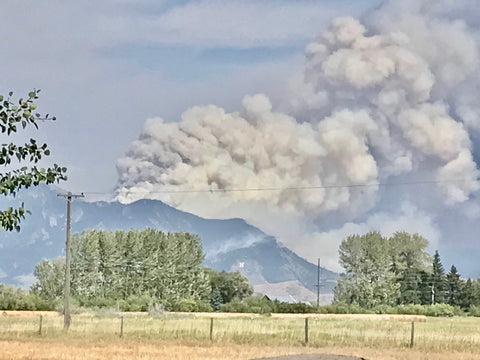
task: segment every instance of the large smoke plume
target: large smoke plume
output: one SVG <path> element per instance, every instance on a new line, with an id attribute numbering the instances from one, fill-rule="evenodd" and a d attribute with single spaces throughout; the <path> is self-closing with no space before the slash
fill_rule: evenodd
<path id="1" fill-rule="evenodd" d="M 160 199 L 181 209 L 212 217 L 241 217 L 273 234 L 301 253 L 309 236 L 297 237 L 307 230 L 320 239 L 317 247 L 329 248 L 325 241 L 329 237 L 314 228 L 318 218 L 335 214 L 337 223 L 359 221 L 365 229 L 374 215 L 379 212 L 385 197 L 398 202 L 400 213 L 390 215 L 402 219 L 402 226 L 409 226 L 405 219 L 425 218 L 420 230 L 428 223 L 433 227 L 432 215 L 417 209 L 444 209 L 450 207 L 476 213 L 472 199 L 480 188 L 472 142 L 478 140 L 480 106 L 477 101 L 479 85 L 479 34 L 469 20 L 476 5 L 470 1 L 420 1 L 400 0 L 386 3 L 361 21 L 351 18 L 340 18 L 307 47 L 304 74 L 290 95 L 291 105 L 287 112 L 276 111 L 266 95 L 244 96 L 240 112 L 230 113 L 214 105 L 194 107 L 186 111 L 179 122 L 167 123 L 158 118 L 147 120 L 141 134 L 118 164 L 119 178 L 118 199 L 127 203 L 144 197 Z M 384 193 L 378 183 L 433 181 L 433 187 L 426 190 L 435 205 L 424 207 L 423 198 L 400 199 Z M 339 239 L 333 237 L 330 255 L 334 258 Z M 432 236 L 439 237 L 435 229 Z"/>

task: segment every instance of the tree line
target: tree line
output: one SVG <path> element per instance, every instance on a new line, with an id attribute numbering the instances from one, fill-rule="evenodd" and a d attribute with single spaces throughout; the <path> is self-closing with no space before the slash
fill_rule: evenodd
<path id="1" fill-rule="evenodd" d="M 352 235 L 342 241 L 339 251 L 340 263 L 345 270 L 334 291 L 335 303 L 354 305 L 367 309 L 386 305 L 390 306 L 412 304 L 428 305 L 437 304 L 447 304 L 467 310 L 472 306 L 480 306 L 480 282 L 469 279 L 462 279 L 454 264 L 446 274 L 437 250 L 433 258 L 426 252 L 429 242 L 419 234 L 410 234 L 406 232 L 398 232 L 390 237 L 383 237 L 377 232 L 370 232 L 364 235 Z"/>
<path id="2" fill-rule="evenodd" d="M 71 292 L 74 302 L 78 307 L 91 308 L 114 308 L 124 311 L 145 311 L 153 308 L 177 311 L 218 311 L 267 313 L 271 312 L 324 313 L 409 313 L 436 316 L 448 316 L 464 314 L 467 310 L 470 315 L 480 316 L 480 280 L 462 279 L 454 265 L 446 274 L 438 252 L 432 257 L 427 253 L 428 241 L 418 234 L 398 232 L 391 237 L 383 237 L 377 232 L 350 236 L 341 243 L 339 251 L 341 264 L 345 270 L 334 291 L 334 302 L 330 305 L 318 307 L 307 304 L 289 304 L 258 297 L 252 297 L 252 288 L 245 277 L 238 272 L 220 272 L 202 267 L 204 256 L 199 236 L 188 233 L 166 233 L 151 229 L 123 231 L 102 231 L 90 230 L 73 236 L 71 243 Z M 59 308 L 63 297 L 65 269 L 65 259 L 61 257 L 53 260 L 44 260 L 35 266 L 35 281 L 29 292 L 0 284 L 0 309 L 31 309 L 43 310 Z"/>
<path id="3" fill-rule="evenodd" d="M 169 233 L 147 228 L 142 230 L 118 231 L 103 231 L 91 230 L 71 236 L 71 293 L 74 303 L 81 307 L 115 307 L 120 310 L 131 311 L 147 310 L 155 305 L 169 310 L 204 311 L 220 310 L 221 306 L 236 298 L 240 300 L 253 294 L 253 290 L 247 279 L 238 272 L 231 273 L 220 272 L 202 267 L 204 256 L 200 236 L 185 232 L 177 233 Z M 23 298 L 28 297 L 40 301 L 43 307 L 49 303 L 51 307 L 60 306 L 63 295 L 65 272 L 65 258 L 61 257 L 53 260 L 44 260 L 35 266 L 34 275 L 36 279 L 30 290 L 31 294 L 24 294 Z M 5 287 L 0 290 L 0 306 L 3 292 L 16 293 L 20 304 L 24 304 L 20 290 Z M 8 295 L 9 300 L 16 296 Z"/>

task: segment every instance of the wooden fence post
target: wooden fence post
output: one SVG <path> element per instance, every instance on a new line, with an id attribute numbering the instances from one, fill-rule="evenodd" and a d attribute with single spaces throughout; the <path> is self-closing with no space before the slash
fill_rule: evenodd
<path id="1" fill-rule="evenodd" d="M 213 338 L 213 327 L 214 319 L 212 318 L 210 318 L 210 339 L 212 342 Z"/>
<path id="2" fill-rule="evenodd" d="M 39 329 L 38 331 L 39 335 L 42 335 L 42 329 L 43 317 L 44 316 L 40 315 L 39 320 Z"/>
<path id="3" fill-rule="evenodd" d="M 411 326 L 411 335 L 410 344 L 410 348 L 413 348 L 414 346 L 414 339 L 415 325 L 414 321 L 412 321 Z"/>
<path id="4" fill-rule="evenodd" d="M 308 335 L 309 329 L 309 319 L 307 318 L 305 318 L 305 345 L 307 345 L 309 340 L 309 333 Z"/>
<path id="5" fill-rule="evenodd" d="M 124 326 L 124 317 L 122 316 L 121 315 L 120 331 L 120 338 L 124 337 L 123 336 Z"/>

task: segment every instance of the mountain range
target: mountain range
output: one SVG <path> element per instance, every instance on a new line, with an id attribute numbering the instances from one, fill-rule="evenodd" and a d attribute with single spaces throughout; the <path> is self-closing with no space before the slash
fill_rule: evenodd
<path id="1" fill-rule="evenodd" d="M 312 301 L 316 300 L 317 266 L 300 257 L 270 236 L 241 219 L 218 220 L 202 218 L 186 212 L 180 211 L 158 200 L 141 200 L 127 205 L 116 202 L 89 202 L 78 199 L 72 201 L 71 224 L 72 233 L 81 232 L 88 229 L 127 230 L 134 228 L 140 229 L 148 227 L 170 232 L 185 231 L 200 234 L 205 254 L 204 266 L 220 271 L 241 271 L 254 286 L 255 291 L 275 297 L 290 296 L 299 301 Z M 55 189 L 44 186 L 23 190 L 14 198 L 15 202 L 24 202 L 27 209 L 31 212 L 22 223 L 20 232 L 2 232 L 0 240 L 0 283 L 27 286 L 32 283 L 34 266 L 43 259 L 51 259 L 64 254 L 66 219 L 66 202 L 64 198 L 58 197 Z M 339 275 L 321 267 L 321 302 L 327 302 Z M 6 199 L 2 199 L 0 207 L 11 206 Z"/>

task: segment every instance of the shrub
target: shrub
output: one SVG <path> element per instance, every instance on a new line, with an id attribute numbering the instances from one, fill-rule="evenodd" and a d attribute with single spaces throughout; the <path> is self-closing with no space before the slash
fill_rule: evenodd
<path id="1" fill-rule="evenodd" d="M 274 303 L 267 299 L 262 297 L 248 297 L 242 300 L 234 299 L 230 302 L 226 304 L 221 305 L 221 311 L 227 312 L 244 313 L 251 313 L 268 314 L 274 311 L 275 307 Z"/>
<path id="2" fill-rule="evenodd" d="M 303 303 L 288 303 L 275 301 L 274 304 L 274 312 L 279 313 L 313 313 L 317 312 L 317 308 L 311 305 Z"/>
<path id="3" fill-rule="evenodd" d="M 212 312 L 213 310 L 211 306 L 208 302 L 200 300 L 197 301 L 192 299 L 182 299 L 174 304 L 171 309 L 172 311 L 185 312 Z"/>
<path id="4" fill-rule="evenodd" d="M 249 308 L 247 304 L 243 301 L 235 298 L 227 304 L 223 304 L 220 306 L 220 310 L 224 312 L 243 313 L 249 312 Z"/>
<path id="5" fill-rule="evenodd" d="M 353 314 L 397 314 L 420 315 L 439 317 L 464 316 L 465 312 L 460 307 L 442 303 L 431 305 L 407 304 L 394 306 L 380 305 L 368 310 L 352 304 L 336 303 L 320 307 L 319 307 L 317 312 L 322 313 Z"/>
<path id="6" fill-rule="evenodd" d="M 451 317 L 455 315 L 456 314 L 455 309 L 454 307 L 448 304 L 445 304 L 441 303 L 443 304 L 426 305 L 425 307 L 425 311 L 424 315 L 428 316 L 437 317 Z"/>
<path id="7" fill-rule="evenodd" d="M 475 306 L 476 305 L 471 305 L 469 308 L 468 313 L 470 316 L 479 317 L 480 317 L 480 307 L 479 305 Z"/>
<path id="8" fill-rule="evenodd" d="M 128 311 L 132 312 L 139 311 L 148 311 L 151 305 L 155 303 L 155 299 L 148 295 L 131 295 L 124 300 L 118 301 L 118 306 L 120 311 Z"/>
<path id="9" fill-rule="evenodd" d="M 322 313 L 341 314 L 360 314 L 373 313 L 373 311 L 365 309 L 357 305 L 353 304 L 338 303 L 335 303 L 327 305 L 320 307 L 319 306 L 318 312 Z"/>

